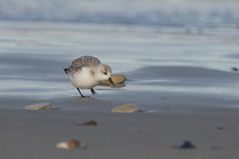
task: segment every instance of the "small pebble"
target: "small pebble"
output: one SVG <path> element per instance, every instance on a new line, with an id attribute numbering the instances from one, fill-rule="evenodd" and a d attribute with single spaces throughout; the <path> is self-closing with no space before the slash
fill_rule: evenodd
<path id="1" fill-rule="evenodd" d="M 139 112 L 140 110 L 139 111 L 139 106 L 138 105 L 129 103 L 130 104 L 126 104 L 120 105 L 112 109 L 111 112 L 118 113 L 130 113 Z"/>
<path id="2" fill-rule="evenodd" d="M 77 125 L 81 126 L 97 126 L 98 125 L 96 121 L 95 120 L 91 120 L 80 124 Z"/>
<path id="3" fill-rule="evenodd" d="M 28 105 L 24 108 L 27 110 L 48 110 L 52 109 L 51 103 L 47 102 L 45 103 L 40 103 L 29 105 Z"/>
<path id="4" fill-rule="evenodd" d="M 79 141 L 75 139 L 70 139 L 72 140 L 57 143 L 56 146 L 57 148 L 62 149 L 67 149 L 65 150 L 72 149 L 78 149 L 76 148 L 86 149 L 87 147 L 87 145 L 86 144 Z"/>
<path id="5" fill-rule="evenodd" d="M 180 149 L 194 149 L 197 147 L 190 141 L 185 140 L 184 142 L 180 144 L 175 146 L 175 148 Z"/>
<path id="6" fill-rule="evenodd" d="M 225 128 L 221 126 L 218 126 L 217 129 L 219 130 L 223 130 Z"/>

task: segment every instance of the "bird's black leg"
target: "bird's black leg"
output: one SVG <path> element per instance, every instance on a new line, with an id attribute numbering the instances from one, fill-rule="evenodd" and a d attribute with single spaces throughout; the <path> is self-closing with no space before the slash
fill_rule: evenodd
<path id="1" fill-rule="evenodd" d="M 78 91 L 82 98 L 83 97 L 87 97 L 85 96 L 81 93 L 81 92 L 79 88 L 77 88 Z"/>
<path id="2" fill-rule="evenodd" d="M 90 89 L 90 90 L 93 95 L 96 95 L 97 94 L 93 88 Z"/>

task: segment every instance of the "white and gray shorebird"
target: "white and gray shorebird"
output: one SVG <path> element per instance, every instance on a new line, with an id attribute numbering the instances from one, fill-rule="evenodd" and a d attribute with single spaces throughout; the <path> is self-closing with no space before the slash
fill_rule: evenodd
<path id="1" fill-rule="evenodd" d="M 94 87 L 98 85 L 100 82 L 101 81 L 109 80 L 109 81 L 114 87 L 114 84 L 111 77 L 112 73 L 111 67 L 105 64 L 102 64 L 98 58 L 90 56 L 82 56 L 82 57 L 75 59 L 72 63 L 68 68 L 64 68 L 65 73 L 68 75 L 73 85 L 78 91 L 80 93 L 81 97 L 86 97 L 81 93 L 80 89 L 90 89 L 91 92 L 94 96 L 96 93 Z"/>

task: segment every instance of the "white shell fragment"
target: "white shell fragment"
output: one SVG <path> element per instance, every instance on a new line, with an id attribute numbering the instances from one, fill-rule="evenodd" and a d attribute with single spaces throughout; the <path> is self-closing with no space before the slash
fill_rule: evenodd
<path id="1" fill-rule="evenodd" d="M 135 104 L 127 103 L 129 104 L 126 104 L 120 105 L 112 109 L 111 112 L 124 113 L 130 113 L 139 112 L 140 110 L 139 111 L 139 106 Z"/>
<path id="2" fill-rule="evenodd" d="M 62 149 L 67 149 L 65 150 L 74 149 L 80 148 L 82 149 L 86 149 L 87 147 L 87 145 L 86 144 L 75 139 L 70 139 L 72 140 L 57 143 L 56 146 L 57 148 Z"/>
<path id="3" fill-rule="evenodd" d="M 48 110 L 52 109 L 51 103 L 47 102 L 43 103 L 40 103 L 29 105 L 24 108 L 27 110 Z"/>
<path id="4" fill-rule="evenodd" d="M 58 143 L 57 143 L 56 147 L 60 149 L 70 149 L 70 148 L 67 142 L 60 142 Z"/>

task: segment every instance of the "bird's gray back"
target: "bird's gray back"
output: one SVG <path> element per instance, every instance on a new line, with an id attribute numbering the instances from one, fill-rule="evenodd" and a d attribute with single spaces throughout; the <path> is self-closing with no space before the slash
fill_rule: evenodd
<path id="1" fill-rule="evenodd" d="M 89 56 L 81 56 L 81 57 L 74 60 L 68 69 L 68 72 L 71 73 L 79 71 L 81 68 L 86 67 L 95 67 L 99 65 L 101 63 L 99 59 L 95 57 Z"/>

